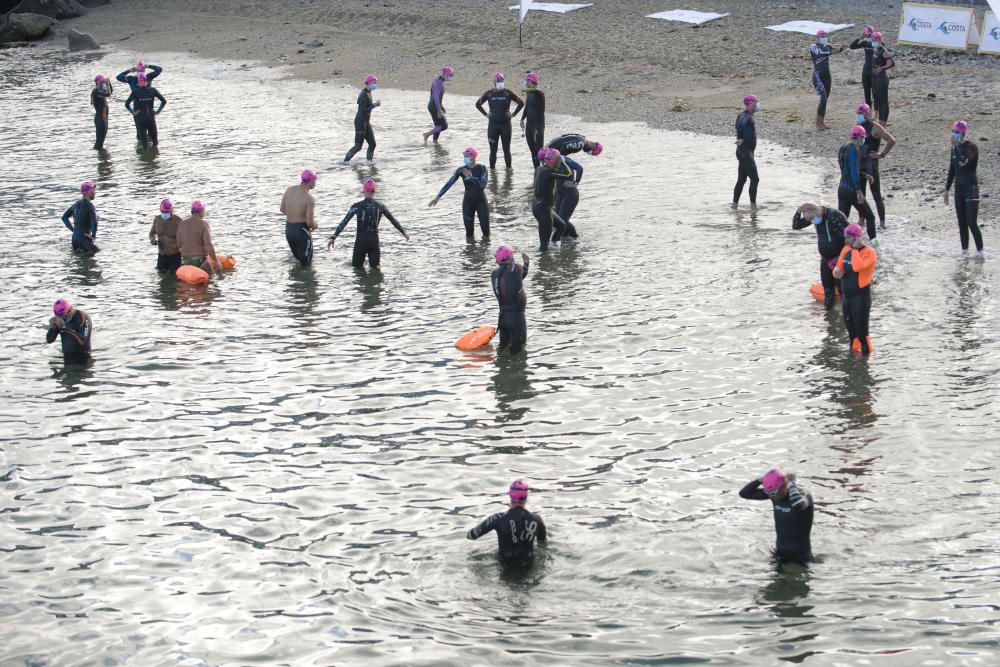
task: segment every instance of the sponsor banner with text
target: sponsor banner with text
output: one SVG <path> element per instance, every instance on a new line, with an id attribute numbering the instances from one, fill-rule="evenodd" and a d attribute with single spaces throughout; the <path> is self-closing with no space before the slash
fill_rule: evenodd
<path id="1" fill-rule="evenodd" d="M 982 37 L 979 50 L 980 53 L 992 54 L 996 54 L 1000 55 L 1000 18 L 990 10 L 985 17 Z"/>
<path id="2" fill-rule="evenodd" d="M 913 3 L 903 3 L 902 18 L 898 36 L 898 43 L 953 49 L 966 49 L 969 44 L 978 44 L 979 37 L 975 14 L 971 8 L 954 7 Z"/>

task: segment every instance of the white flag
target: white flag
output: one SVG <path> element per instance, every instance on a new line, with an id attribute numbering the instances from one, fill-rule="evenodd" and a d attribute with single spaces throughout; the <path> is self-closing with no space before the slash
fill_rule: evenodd
<path id="1" fill-rule="evenodd" d="M 521 0 L 520 3 L 519 18 L 519 22 L 523 23 L 526 16 L 532 3 L 532 0 Z M 994 1 L 999 1 L 997 0 L 991 0 Z M 1000 14 L 1000 12 L 997 13 Z"/>

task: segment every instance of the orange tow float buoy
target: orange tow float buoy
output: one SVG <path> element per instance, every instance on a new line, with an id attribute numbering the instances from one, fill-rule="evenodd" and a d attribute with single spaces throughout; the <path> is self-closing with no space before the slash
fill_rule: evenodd
<path id="1" fill-rule="evenodd" d="M 825 300 L 825 292 L 821 283 L 817 283 L 812 285 L 809 289 L 811 296 L 818 302 L 823 303 Z M 835 290 L 835 301 L 840 303 L 840 297 L 839 290 Z"/>
<path id="2" fill-rule="evenodd" d="M 496 333 L 496 328 L 492 326 L 483 326 L 472 330 L 461 337 L 455 342 L 455 347 L 464 351 L 471 351 L 486 345 L 492 340 Z"/>
<path id="3" fill-rule="evenodd" d="M 191 265 L 183 265 L 176 270 L 176 275 L 179 280 L 193 284 L 204 284 L 208 282 L 209 278 L 209 274 L 198 267 Z"/>

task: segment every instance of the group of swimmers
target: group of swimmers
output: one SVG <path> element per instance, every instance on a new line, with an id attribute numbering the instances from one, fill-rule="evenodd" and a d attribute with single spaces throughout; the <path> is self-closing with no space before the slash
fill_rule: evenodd
<path id="1" fill-rule="evenodd" d="M 146 65 L 141 61 L 134 66 L 116 75 L 116 80 L 129 86 L 130 94 L 125 103 L 126 108 L 132 116 L 135 124 L 137 142 L 142 145 L 143 150 L 158 146 L 158 132 L 155 118 L 163 109 L 167 102 L 163 95 L 151 84 L 162 72 L 162 68 L 155 65 Z M 113 93 L 113 87 L 105 75 L 98 74 L 94 79 L 94 86 L 91 92 L 91 102 L 95 112 L 94 118 L 96 134 L 94 150 L 103 150 L 109 126 L 109 111 L 108 100 Z M 154 110 L 154 101 L 159 101 L 159 106 Z"/>

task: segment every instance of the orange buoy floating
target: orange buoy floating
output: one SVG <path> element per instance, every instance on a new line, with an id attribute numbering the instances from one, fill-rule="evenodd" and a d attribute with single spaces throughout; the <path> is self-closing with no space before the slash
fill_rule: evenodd
<path id="1" fill-rule="evenodd" d="M 232 256 L 220 254 L 217 253 L 216 255 L 221 265 L 223 270 L 228 270 L 234 268 L 236 264 L 236 258 Z M 208 262 L 214 266 L 214 264 L 210 258 L 206 258 Z"/>
<path id="2" fill-rule="evenodd" d="M 176 270 L 176 277 L 182 281 L 194 284 L 204 284 L 208 282 L 209 278 L 209 274 L 200 268 L 192 265 L 183 265 Z"/>
<path id="3" fill-rule="evenodd" d="M 474 329 L 461 337 L 455 342 L 455 347 L 464 351 L 470 351 L 486 345 L 492 340 L 496 332 L 496 328 L 492 326 L 483 326 Z"/>
<path id="4" fill-rule="evenodd" d="M 825 292 L 821 283 L 817 283 L 812 285 L 809 289 L 811 296 L 818 302 L 823 303 L 825 300 Z M 840 299 L 839 290 L 835 290 L 835 301 L 839 303 Z"/>

